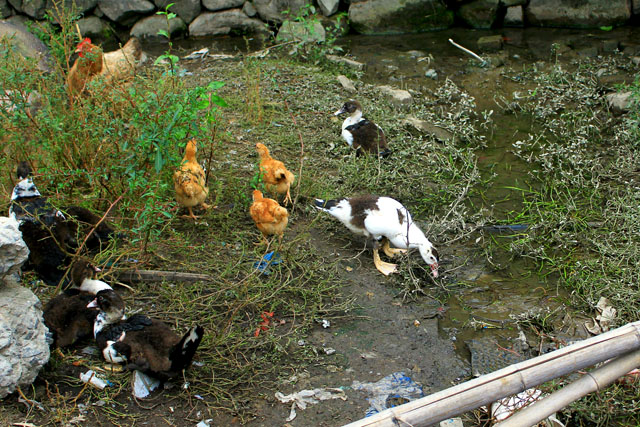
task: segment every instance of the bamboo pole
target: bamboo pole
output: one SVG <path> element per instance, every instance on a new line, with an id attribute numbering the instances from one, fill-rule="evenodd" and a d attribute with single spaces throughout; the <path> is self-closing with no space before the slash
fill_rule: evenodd
<path id="1" fill-rule="evenodd" d="M 596 369 L 587 373 L 583 377 L 538 401 L 515 413 L 504 421 L 495 425 L 497 427 L 509 427 L 530 426 L 535 424 L 568 405 L 590 393 L 599 391 L 632 370 L 640 366 L 640 349 L 615 359 Z"/>
<path id="2" fill-rule="evenodd" d="M 366 427 L 428 426 L 461 413 L 518 393 L 550 380 L 632 351 L 640 349 L 640 320 L 552 352 L 518 363 L 447 389 L 397 407 L 388 409 L 370 417 L 350 423 L 346 427 Z"/>

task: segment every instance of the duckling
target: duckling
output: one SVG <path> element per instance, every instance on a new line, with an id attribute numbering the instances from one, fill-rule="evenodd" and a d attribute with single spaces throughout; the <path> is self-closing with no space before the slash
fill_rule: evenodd
<path id="1" fill-rule="evenodd" d="M 44 321 L 53 337 L 52 349 L 58 347 L 62 348 L 70 346 L 79 340 L 92 336 L 95 319 L 98 313 L 98 309 L 86 307 L 94 299 L 98 291 L 105 290 L 112 290 L 111 286 L 104 282 L 93 278 L 96 272 L 101 270 L 86 261 L 80 260 L 74 263 L 71 270 L 72 283 L 77 287 L 65 291 L 53 298 L 46 304 L 43 314 Z"/>
<path id="2" fill-rule="evenodd" d="M 92 228 L 98 224 L 87 241 L 85 247 L 90 250 L 99 249 L 114 233 L 114 229 L 105 222 L 99 224 L 100 218 L 84 207 L 72 206 L 65 208 L 66 214 L 52 206 L 46 197 L 42 196 L 31 177 L 32 171 L 28 163 L 23 161 L 18 164 L 17 171 L 18 182 L 15 186 L 12 195 L 9 216 L 18 222 L 22 236 L 30 251 L 29 256 L 24 268 L 34 270 L 43 281 L 49 285 L 54 286 L 58 284 L 64 275 L 64 271 L 71 261 L 69 254 L 78 248 L 78 236 Z"/>
<path id="3" fill-rule="evenodd" d="M 94 335 L 105 360 L 113 363 L 126 364 L 127 369 L 140 371 L 163 381 L 175 377 L 190 365 L 196 350 L 204 336 L 204 329 L 200 326 L 193 327 L 184 335 L 180 337 L 165 323 L 141 314 L 137 314 L 128 319 L 124 317 L 125 305 L 122 299 L 113 291 L 105 290 L 100 291 L 88 307 L 97 307 L 100 311 L 94 323 Z"/>
<path id="4" fill-rule="evenodd" d="M 370 195 L 330 200 L 315 199 L 315 207 L 330 214 L 339 220 L 352 232 L 363 235 L 373 241 L 374 247 L 373 251 L 374 265 L 383 275 L 388 275 L 397 271 L 397 265 L 381 261 L 378 250 L 381 246 L 387 256 L 392 257 L 411 248 L 418 248 L 420 254 L 424 260 L 430 267 L 434 277 L 438 277 L 438 267 L 439 257 L 437 251 L 413 220 L 408 210 L 399 202 L 389 197 L 382 197 Z M 390 247 L 390 243 L 396 247 Z"/>
<path id="5" fill-rule="evenodd" d="M 387 142 L 383 131 L 378 125 L 363 117 L 361 104 L 355 100 L 349 100 L 333 115 L 338 116 L 344 113 L 350 114 L 343 122 L 341 135 L 348 145 L 356 150 L 357 155 L 364 153 L 377 153 L 382 157 L 387 157 L 391 152 L 387 145 Z"/>
<path id="6" fill-rule="evenodd" d="M 12 195 L 9 216 L 18 221 L 22 236 L 30 251 L 29 256 L 24 268 L 35 270 L 42 279 L 49 285 L 57 285 L 64 273 L 59 267 L 67 263 L 67 256 L 65 249 L 74 241 L 64 214 L 50 205 L 46 197 L 41 196 L 31 177 L 31 169 L 27 162 L 21 162 L 16 170 L 19 181 L 15 186 Z"/>

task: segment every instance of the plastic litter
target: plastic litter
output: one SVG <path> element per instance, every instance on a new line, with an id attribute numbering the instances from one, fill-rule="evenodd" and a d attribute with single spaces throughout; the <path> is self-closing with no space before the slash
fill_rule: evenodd
<path id="1" fill-rule="evenodd" d="M 143 373 L 139 371 L 135 370 L 133 373 L 133 393 L 136 398 L 141 399 L 146 398 L 154 390 L 160 385 L 160 381 L 154 378 L 150 377 Z"/>
<path id="2" fill-rule="evenodd" d="M 259 271 L 264 275 L 269 275 L 272 273 L 269 269 L 269 265 L 276 265 L 282 263 L 282 260 L 279 254 L 274 251 L 271 251 L 263 256 L 260 261 L 256 261 L 252 266 Z"/>
<path id="3" fill-rule="evenodd" d="M 496 421 L 501 421 L 507 418 L 515 412 L 520 409 L 531 404 L 544 397 L 542 391 L 534 388 L 530 388 L 518 394 L 502 399 L 491 404 L 491 417 Z M 538 425 L 542 425 L 564 427 L 564 424 L 557 420 L 556 415 L 552 414 L 544 421 Z"/>
<path id="4" fill-rule="evenodd" d="M 441 427 L 464 427 L 464 425 L 461 418 L 452 418 L 440 422 L 439 425 Z"/>
<path id="5" fill-rule="evenodd" d="M 309 390 L 309 389 L 286 395 L 280 392 L 275 392 L 275 397 L 282 403 L 287 403 L 292 402 L 290 414 L 286 421 L 287 422 L 291 421 L 297 416 L 296 409 L 297 408 L 304 410 L 308 404 L 316 404 L 324 400 L 339 399 L 346 400 L 347 396 L 343 390 L 339 388 L 327 388 L 321 389 L 317 389 Z"/>
<path id="6" fill-rule="evenodd" d="M 206 419 L 208 420 L 203 420 L 196 424 L 196 427 L 210 427 L 210 424 L 213 419 Z"/>
<path id="7" fill-rule="evenodd" d="M 322 327 L 325 328 L 325 329 L 330 327 L 331 325 L 330 321 L 325 319 L 322 319 L 321 324 L 322 322 Z"/>
<path id="8" fill-rule="evenodd" d="M 354 381 L 351 387 L 355 390 L 363 390 L 367 392 L 372 396 L 366 399 L 371 405 L 366 412 L 365 418 L 389 408 L 400 405 L 424 396 L 422 386 L 414 381 L 403 372 L 396 372 L 385 377 L 374 383 L 363 383 L 358 381 Z"/>
<path id="9" fill-rule="evenodd" d="M 93 370 L 90 370 L 80 375 L 81 380 L 86 383 L 90 383 L 94 386 L 100 389 L 103 389 L 108 386 L 112 386 L 112 383 L 110 381 L 99 378 Z"/>

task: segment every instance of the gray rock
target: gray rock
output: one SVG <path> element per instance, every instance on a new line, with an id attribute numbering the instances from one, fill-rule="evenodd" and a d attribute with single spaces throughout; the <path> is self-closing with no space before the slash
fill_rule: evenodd
<path id="1" fill-rule="evenodd" d="M 500 0 L 500 2 L 503 6 L 507 7 L 518 6 L 522 6 L 527 4 L 528 0 Z"/>
<path id="2" fill-rule="evenodd" d="M 500 0 L 473 0 L 472 2 L 466 3 L 461 6 L 458 11 L 458 15 L 462 20 L 473 28 L 482 29 L 489 29 L 496 23 Z"/>
<path id="3" fill-rule="evenodd" d="M 400 122 L 405 126 L 412 128 L 420 132 L 420 133 L 432 135 L 437 139 L 444 142 L 447 141 L 453 141 L 454 135 L 450 132 L 427 121 L 423 120 L 417 118 L 412 116 L 408 116 Z"/>
<path id="4" fill-rule="evenodd" d="M 251 2 L 248 1 L 244 3 L 242 10 L 248 17 L 252 18 L 256 16 L 257 15 L 257 11 Z"/>
<path id="5" fill-rule="evenodd" d="M 480 37 L 477 42 L 478 48 L 482 51 L 486 52 L 497 51 L 502 49 L 503 43 L 503 37 L 500 35 L 495 35 L 489 36 Z"/>
<path id="6" fill-rule="evenodd" d="M 339 4 L 339 0 L 318 0 L 318 4 L 320 8 L 320 9 L 324 16 L 330 16 L 334 14 L 338 11 Z"/>
<path id="7" fill-rule="evenodd" d="M 93 15 L 97 17 L 102 18 L 105 16 L 98 4 L 94 10 L 93 13 Z"/>
<path id="8" fill-rule="evenodd" d="M 525 19 L 528 24 L 538 26 L 568 27 L 575 28 L 597 28 L 601 26 L 614 25 L 625 23 L 630 19 L 631 13 L 626 0 L 592 0 L 586 1 L 564 0 L 531 0 L 525 10 Z"/>
<path id="9" fill-rule="evenodd" d="M 612 113 L 618 115 L 624 114 L 630 110 L 632 92 L 623 92 L 621 93 L 614 93 L 606 95 L 607 104 Z"/>
<path id="10" fill-rule="evenodd" d="M 99 0 L 99 6 L 102 12 L 112 21 L 125 25 L 131 25 L 142 15 L 155 11 L 155 5 L 147 0 Z"/>
<path id="11" fill-rule="evenodd" d="M 20 27 L 24 27 L 28 31 L 27 27 L 27 23 L 30 22 L 34 22 L 31 20 L 23 15 L 13 15 L 8 18 L 4 21 L 6 22 Z"/>
<path id="12" fill-rule="evenodd" d="M 595 46 L 591 46 L 593 47 L 589 47 L 581 49 L 576 52 L 579 56 L 591 58 L 595 58 L 599 55 L 598 48 Z"/>
<path id="13" fill-rule="evenodd" d="M 173 3 L 172 7 L 168 10 L 176 14 L 187 24 L 191 23 L 201 12 L 201 5 L 200 0 L 153 0 L 158 9 L 164 11 L 168 4 Z"/>
<path id="14" fill-rule="evenodd" d="M 51 11 L 51 12 L 55 18 L 57 10 L 63 10 L 70 11 L 72 10 L 75 15 L 84 14 L 89 11 L 95 8 L 99 0 L 63 0 L 60 3 L 60 0 L 56 0 L 56 4 L 54 4 L 53 0 L 47 0 L 45 9 Z M 57 3 L 58 8 L 54 7 Z"/>
<path id="15" fill-rule="evenodd" d="M 23 263 L 27 260 L 29 253 L 28 247 L 22 239 L 22 235 L 19 229 L 19 224 L 13 219 L 6 217 L 0 217 L 0 287 L 5 277 L 11 275 L 19 275 L 20 269 Z"/>
<path id="16" fill-rule="evenodd" d="M 76 21 L 77 24 L 83 37 L 88 37 L 92 38 L 104 36 L 107 29 L 108 28 L 106 22 L 99 18 L 95 16 L 89 16 L 89 17 L 78 19 L 80 20 Z"/>
<path id="17" fill-rule="evenodd" d="M 134 36 L 140 38 L 160 38 L 164 39 L 164 36 L 157 35 L 159 30 L 167 31 L 167 21 L 165 15 L 153 15 L 142 19 L 136 23 L 130 31 L 130 36 Z M 186 23 L 179 17 L 175 17 L 169 21 L 169 33 L 172 37 L 184 33 L 187 29 Z"/>
<path id="18" fill-rule="evenodd" d="M 394 88 L 390 86 L 379 86 L 378 89 L 382 92 L 387 95 L 391 98 L 391 102 L 396 105 L 408 105 L 412 104 L 413 100 L 412 96 L 408 91 Z"/>
<path id="19" fill-rule="evenodd" d="M 247 17 L 240 9 L 235 9 L 231 10 L 218 12 L 205 12 L 198 16 L 189 26 L 189 35 L 196 37 L 203 36 L 228 34 L 232 32 L 264 33 L 268 32 L 263 22 L 257 19 Z"/>
<path id="20" fill-rule="evenodd" d="M 449 28 L 453 23 L 453 13 L 447 8 L 442 0 L 366 0 L 361 2 L 351 3 L 349 9 L 349 20 L 355 31 L 364 34 L 393 34 L 421 32 Z"/>
<path id="21" fill-rule="evenodd" d="M 18 285 L 18 273 L 21 265 L 25 262 L 29 254 L 15 220 L 1 216 L 0 221 L 0 399 L 15 391 L 17 387 L 24 387 L 30 385 L 35 379 L 39 371 L 49 360 L 49 345 L 46 338 L 48 331 L 43 322 L 40 301 L 31 291 Z"/>
<path id="22" fill-rule="evenodd" d="M 0 289 L 0 400 L 20 387 L 27 387 L 32 384 L 41 368 L 48 362 L 50 354 L 47 339 L 48 330 L 43 321 L 41 304 L 37 297 L 29 290 L 20 286 L 15 279 L 8 279 Z"/>
<path id="23" fill-rule="evenodd" d="M 434 69 L 428 69 L 425 73 L 425 77 L 430 78 L 434 80 L 436 80 L 438 77 L 437 71 Z"/>
<path id="24" fill-rule="evenodd" d="M 24 26 L 19 24 L 15 24 L 7 21 L 0 21 L 0 38 L 7 38 L 18 53 L 25 57 L 38 59 L 38 69 L 45 72 L 50 72 L 51 68 L 52 60 L 49 49 L 46 45 L 35 36 Z M 10 20 L 14 22 L 14 16 Z"/>
<path id="25" fill-rule="evenodd" d="M 620 46 L 620 44 L 618 40 L 605 40 L 602 45 L 603 52 L 606 52 L 611 53 L 619 50 Z"/>
<path id="26" fill-rule="evenodd" d="M 202 6 L 206 9 L 212 11 L 216 11 L 223 10 L 240 7 L 244 4 L 244 0 L 202 0 Z"/>
<path id="27" fill-rule="evenodd" d="M 337 78 L 338 81 L 344 89 L 351 92 L 355 92 L 356 90 L 355 86 L 354 85 L 350 79 L 343 75 L 339 75 Z"/>
<path id="28" fill-rule="evenodd" d="M 253 0 L 253 4 L 258 13 L 258 14 L 263 21 L 267 21 L 279 23 L 283 22 L 286 19 L 291 19 L 297 16 L 302 7 L 308 3 L 308 0 Z M 284 11 L 289 11 L 288 15 L 283 14 Z"/>
<path id="29" fill-rule="evenodd" d="M 366 64 L 351 59 L 338 56 L 334 55 L 326 55 L 326 58 L 330 61 L 343 64 L 348 66 L 357 70 L 364 70 Z"/>
<path id="30" fill-rule="evenodd" d="M 305 23 L 301 22 L 285 21 L 280 28 L 276 37 L 276 41 L 281 41 L 298 40 L 304 42 L 324 42 L 326 37 L 326 31 L 320 22 L 314 22 L 312 29 Z"/>
<path id="31" fill-rule="evenodd" d="M 16 105 L 11 99 L 17 99 L 24 100 L 22 93 L 11 90 L 5 90 L 4 93 L 0 90 L 0 110 L 3 110 L 7 112 L 12 112 L 21 109 L 26 109 L 31 116 L 35 116 L 42 106 L 42 97 L 36 90 L 29 93 L 24 107 L 20 102 L 20 105 Z"/>
<path id="32" fill-rule="evenodd" d="M 632 57 L 631 60 L 633 64 L 637 66 L 640 65 L 640 57 L 639 57 L 635 56 L 637 57 Z"/>
<path id="33" fill-rule="evenodd" d="M 7 0 L 0 0 L 0 19 L 3 19 L 8 17 L 12 15 L 13 13 L 11 8 Z"/>
<path id="34" fill-rule="evenodd" d="M 44 16 L 47 4 L 47 0 L 7 0 L 15 10 L 36 19 L 40 20 L 44 18 Z"/>
<path id="35" fill-rule="evenodd" d="M 523 7 L 519 5 L 515 6 L 508 7 L 504 18 L 503 25 L 511 27 L 524 27 L 524 16 Z"/>

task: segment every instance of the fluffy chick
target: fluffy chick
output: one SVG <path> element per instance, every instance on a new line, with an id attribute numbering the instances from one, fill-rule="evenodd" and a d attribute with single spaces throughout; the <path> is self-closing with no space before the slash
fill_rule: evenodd
<path id="1" fill-rule="evenodd" d="M 185 153 L 180 169 L 174 173 L 173 177 L 176 194 L 176 199 L 180 205 L 185 207 L 189 210 L 189 215 L 183 217 L 189 217 L 195 220 L 199 217 L 194 215 L 192 208 L 200 204 L 204 209 L 208 209 L 209 205 L 205 204 L 204 201 L 209 194 L 209 190 L 205 184 L 205 174 L 203 169 L 198 163 L 196 159 L 197 145 L 196 140 L 192 139 L 186 144 Z"/>
<path id="2" fill-rule="evenodd" d="M 293 183 L 295 179 L 295 175 L 291 172 L 287 170 L 283 162 L 273 159 L 270 155 L 268 148 L 263 143 L 257 143 L 256 148 L 260 157 L 260 163 L 259 167 L 263 181 L 267 190 L 272 193 L 285 194 L 285 198 L 283 202 L 285 205 L 292 202 L 290 194 L 290 187 Z"/>
<path id="3" fill-rule="evenodd" d="M 256 225 L 263 235 L 265 241 L 269 235 L 278 235 L 281 242 L 283 234 L 288 222 L 288 213 L 287 209 L 279 205 L 277 201 L 269 198 L 264 198 L 262 194 L 259 190 L 253 190 L 253 203 L 250 208 L 250 214 Z"/>

